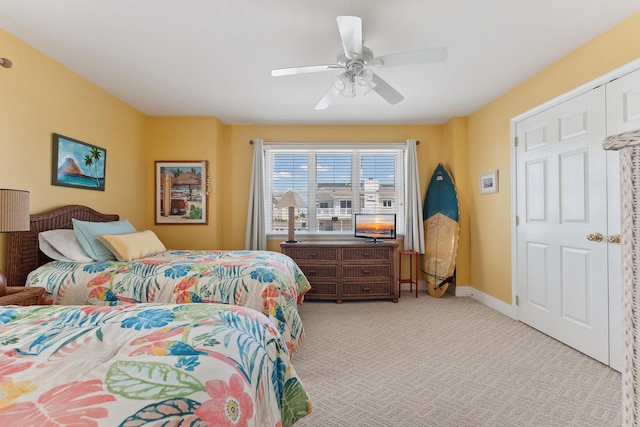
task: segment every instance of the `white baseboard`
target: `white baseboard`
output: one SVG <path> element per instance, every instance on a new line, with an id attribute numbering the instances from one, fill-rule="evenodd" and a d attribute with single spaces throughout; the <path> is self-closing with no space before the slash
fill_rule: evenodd
<path id="1" fill-rule="evenodd" d="M 484 293 L 470 286 L 456 286 L 456 296 L 469 296 L 485 305 L 486 305 L 503 314 L 514 319 L 517 319 L 517 309 L 515 305 L 508 304 L 494 297 Z"/>
<path id="2" fill-rule="evenodd" d="M 470 286 L 465 286 L 455 285 L 455 296 L 459 297 L 463 297 L 467 296 L 472 298 L 507 316 L 517 320 L 517 307 L 506 303 L 496 298 L 477 290 Z M 425 281 L 419 281 L 418 284 L 419 289 L 426 292 L 427 290 Z M 403 291 L 405 290 L 403 286 Z"/>

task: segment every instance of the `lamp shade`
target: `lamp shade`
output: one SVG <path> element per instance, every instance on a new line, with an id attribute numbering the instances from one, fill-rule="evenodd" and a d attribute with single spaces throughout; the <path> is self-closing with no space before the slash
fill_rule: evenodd
<path id="1" fill-rule="evenodd" d="M 276 206 L 278 208 L 292 207 L 301 208 L 306 208 L 307 206 L 299 195 L 295 192 L 291 191 L 287 191 L 277 203 Z"/>
<path id="2" fill-rule="evenodd" d="M 10 189 L 0 189 L 0 232 L 5 232 L 30 231 L 30 216 L 29 191 Z"/>

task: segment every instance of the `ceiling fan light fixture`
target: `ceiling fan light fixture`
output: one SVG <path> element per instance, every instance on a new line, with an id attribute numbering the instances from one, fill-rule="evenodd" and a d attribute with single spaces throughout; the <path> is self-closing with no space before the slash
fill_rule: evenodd
<path id="1" fill-rule="evenodd" d="M 350 72 L 345 72 L 337 76 L 334 76 L 333 81 L 333 87 L 338 90 L 341 95 L 350 98 L 355 97 L 356 92 L 354 77 Z"/>
<path id="2" fill-rule="evenodd" d="M 369 85 L 363 88 L 363 95 L 365 95 L 374 90 L 376 86 L 377 86 L 375 82 L 372 81 Z"/>
<path id="3" fill-rule="evenodd" d="M 350 82 L 343 91 L 340 92 L 342 96 L 349 98 L 352 98 L 356 96 L 356 86 L 354 82 Z"/>
<path id="4" fill-rule="evenodd" d="M 356 96 L 356 85 L 353 83 L 351 83 L 345 87 L 345 89 L 340 92 L 341 95 L 348 98 L 352 98 Z"/>
<path id="5" fill-rule="evenodd" d="M 368 87 L 372 83 L 373 77 L 373 73 L 370 69 L 366 68 L 363 68 L 357 75 L 356 80 L 358 84 L 359 85 L 363 87 Z"/>
<path id="6" fill-rule="evenodd" d="M 346 78 L 345 73 L 341 74 L 333 77 L 332 82 L 333 87 L 337 90 L 341 92 L 346 89 L 347 83 L 348 83 L 348 79 Z"/>

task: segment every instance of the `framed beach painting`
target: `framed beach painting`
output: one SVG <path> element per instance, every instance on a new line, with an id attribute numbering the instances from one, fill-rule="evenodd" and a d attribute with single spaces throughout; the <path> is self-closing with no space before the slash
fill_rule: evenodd
<path id="1" fill-rule="evenodd" d="M 498 191 L 498 170 L 487 172 L 480 175 L 480 194 L 484 194 L 497 193 Z"/>
<path id="2" fill-rule="evenodd" d="M 208 170 L 206 161 L 155 161 L 155 224 L 208 224 L 208 206 L 207 202 L 208 190 Z"/>
<path id="3" fill-rule="evenodd" d="M 52 185 L 104 191 L 105 187 L 106 155 L 106 149 L 102 148 L 68 137 L 53 132 Z"/>

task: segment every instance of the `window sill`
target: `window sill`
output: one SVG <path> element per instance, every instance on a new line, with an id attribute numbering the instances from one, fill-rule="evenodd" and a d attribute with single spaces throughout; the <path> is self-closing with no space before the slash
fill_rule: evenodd
<path id="1" fill-rule="evenodd" d="M 298 241 L 310 242 L 317 241 L 360 241 L 364 239 L 354 237 L 352 234 L 316 234 L 296 233 L 294 238 Z M 267 234 L 267 240 L 282 241 L 286 241 L 288 236 L 285 234 Z M 398 234 L 395 240 L 404 240 L 404 235 Z"/>

